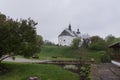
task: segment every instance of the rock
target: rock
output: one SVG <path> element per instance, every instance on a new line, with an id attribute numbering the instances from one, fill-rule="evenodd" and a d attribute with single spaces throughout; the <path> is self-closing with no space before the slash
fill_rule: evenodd
<path id="1" fill-rule="evenodd" d="M 41 80 L 37 78 L 39 77 L 29 77 L 29 80 Z"/>
<path id="2" fill-rule="evenodd" d="M 95 60 L 94 58 L 91 58 L 91 62 L 92 64 L 96 61 Z"/>
<path id="3" fill-rule="evenodd" d="M 37 59 L 39 59 L 39 56 L 37 55 L 33 55 L 32 58 Z"/>
<path id="4" fill-rule="evenodd" d="M 57 58 L 57 56 L 52 56 L 52 58 Z"/>

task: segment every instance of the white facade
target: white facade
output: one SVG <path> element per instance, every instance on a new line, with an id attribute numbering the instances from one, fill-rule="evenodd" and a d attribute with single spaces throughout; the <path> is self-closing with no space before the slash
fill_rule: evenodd
<path id="1" fill-rule="evenodd" d="M 71 25 L 69 24 L 68 28 L 64 29 L 62 33 L 61 31 L 61 33 L 58 37 L 58 44 L 62 46 L 71 46 L 73 41 L 73 39 L 77 38 L 80 39 L 81 39 L 81 35 L 79 31 L 79 29 L 77 29 L 77 32 L 73 31 L 72 32 Z"/>
<path id="2" fill-rule="evenodd" d="M 61 31 L 61 33 L 58 37 L 58 44 L 62 46 L 71 46 L 73 39 L 77 38 L 81 40 L 81 43 L 80 41 L 79 46 L 81 46 L 83 42 L 83 39 L 88 39 L 90 36 L 87 34 L 80 35 L 82 34 L 78 31 L 80 30 L 78 28 L 76 32 L 74 31 L 72 31 L 70 23 L 68 27 L 69 28 L 64 29 L 62 33 Z"/>
<path id="3" fill-rule="evenodd" d="M 67 36 L 60 36 L 59 35 L 58 40 L 59 45 L 64 46 L 70 46 L 71 45 L 74 38 L 75 38 L 77 37 Z"/>

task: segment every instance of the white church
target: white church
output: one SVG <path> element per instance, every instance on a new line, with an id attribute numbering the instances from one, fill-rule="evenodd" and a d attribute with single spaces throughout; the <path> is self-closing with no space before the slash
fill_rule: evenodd
<path id="1" fill-rule="evenodd" d="M 60 34 L 58 37 L 58 44 L 62 46 L 71 46 L 73 39 L 77 38 L 80 39 L 81 39 L 81 41 L 80 46 L 82 43 L 83 39 L 88 38 L 89 38 L 91 37 L 87 34 L 82 35 L 79 30 L 78 28 L 76 32 L 74 31 L 72 31 L 70 23 L 68 27 L 69 28 L 64 29 Z"/>

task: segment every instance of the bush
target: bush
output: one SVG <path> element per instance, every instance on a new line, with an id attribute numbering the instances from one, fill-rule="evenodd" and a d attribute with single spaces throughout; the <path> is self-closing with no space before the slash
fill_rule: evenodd
<path id="1" fill-rule="evenodd" d="M 106 44 L 101 42 L 99 42 L 91 44 L 89 48 L 93 50 L 105 50 L 106 48 Z"/>
<path id="2" fill-rule="evenodd" d="M 80 45 L 81 40 L 77 38 L 73 39 L 71 47 L 74 49 L 78 49 Z"/>
<path id="3" fill-rule="evenodd" d="M 90 49 L 95 50 L 106 50 L 107 46 L 107 45 L 104 39 L 98 36 L 94 36 L 92 37 L 91 38 L 91 43 L 89 47 Z"/>
<path id="4" fill-rule="evenodd" d="M 102 53 L 101 55 L 101 59 L 100 57 L 102 63 L 112 62 L 111 61 L 111 59 L 109 55 L 105 53 Z"/>
<path id="5" fill-rule="evenodd" d="M 85 65 L 81 67 L 80 70 L 80 79 L 83 80 L 90 80 L 90 65 Z"/>

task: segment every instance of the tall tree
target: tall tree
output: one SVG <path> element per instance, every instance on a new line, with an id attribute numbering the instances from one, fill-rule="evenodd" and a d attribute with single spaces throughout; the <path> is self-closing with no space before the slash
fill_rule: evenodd
<path id="1" fill-rule="evenodd" d="M 105 39 L 108 45 L 112 44 L 116 39 L 116 37 L 112 35 L 108 35 Z"/>
<path id="2" fill-rule="evenodd" d="M 84 39 L 83 40 L 82 47 L 84 48 L 88 48 L 91 42 L 92 41 L 88 38 Z"/>
<path id="3" fill-rule="evenodd" d="M 71 47 L 74 49 L 78 49 L 80 45 L 81 40 L 77 38 L 73 39 Z"/>
<path id="4" fill-rule="evenodd" d="M 0 14 L 0 33 L 1 31 L 0 38 L 0 57 L 3 57 L 0 60 L 1 61 L 8 56 L 4 57 L 1 56 L 5 55 L 9 55 L 7 56 L 15 55 L 19 55 L 30 56 L 39 51 L 41 47 L 42 43 L 42 37 L 41 37 L 37 35 L 35 25 L 36 27 L 37 23 L 33 21 L 33 20 L 29 18 L 28 20 L 22 19 L 20 21 L 11 19 L 9 18 L 5 18 L 7 17 L 3 14 Z"/>
<path id="5" fill-rule="evenodd" d="M 91 43 L 89 47 L 90 49 L 97 50 L 105 50 L 107 47 L 105 40 L 98 36 L 92 36 L 91 39 Z"/>

